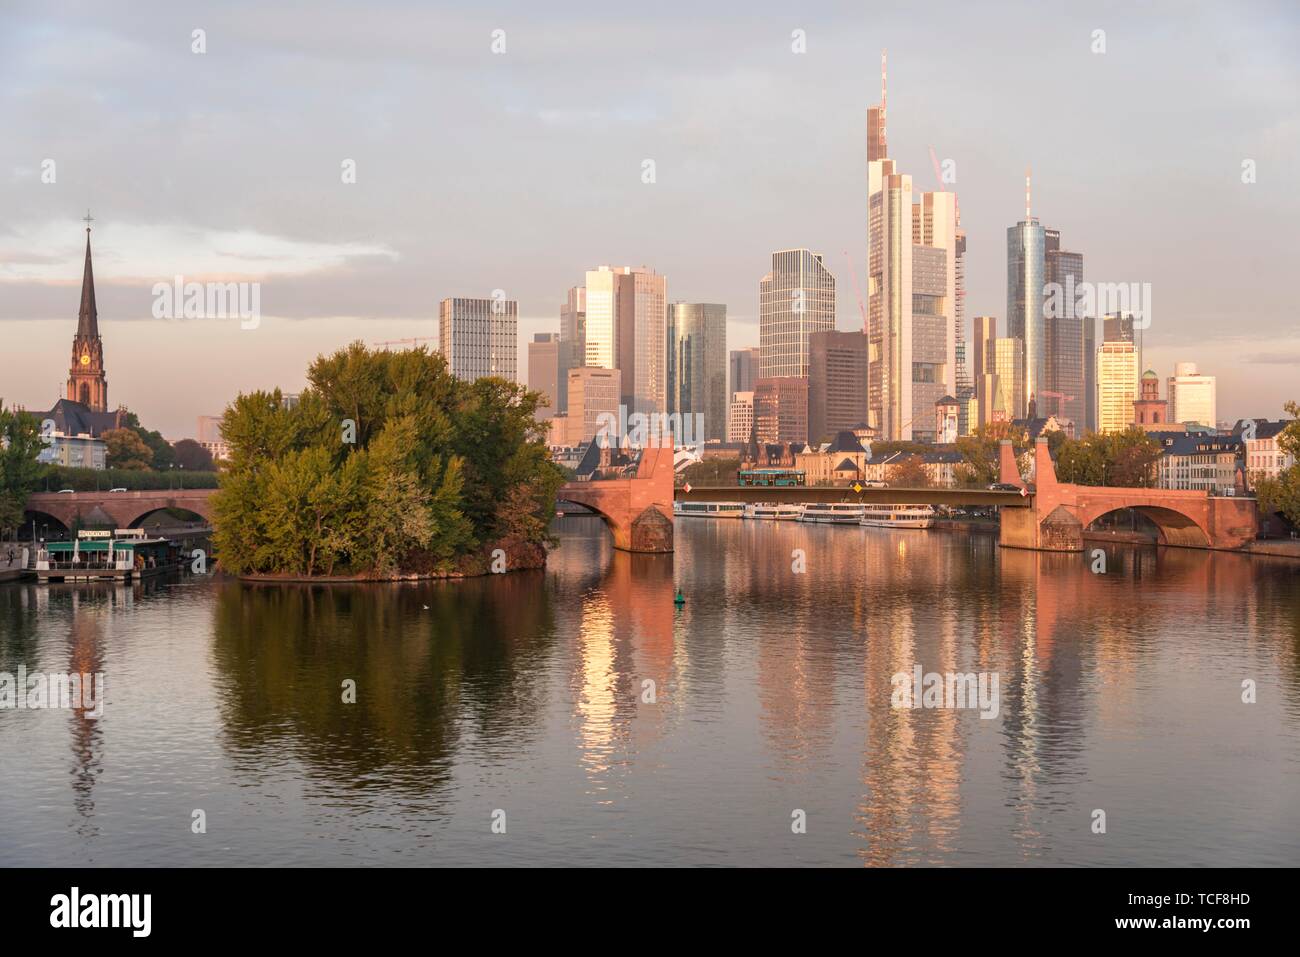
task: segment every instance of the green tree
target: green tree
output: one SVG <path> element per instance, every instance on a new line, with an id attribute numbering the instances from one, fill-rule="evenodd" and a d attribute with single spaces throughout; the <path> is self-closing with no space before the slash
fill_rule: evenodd
<path id="1" fill-rule="evenodd" d="M 241 395 L 226 409 L 221 430 L 232 451 L 215 498 L 215 544 L 223 565 L 231 571 L 308 575 L 344 573 L 379 577 L 480 567 L 483 549 L 502 546 L 513 552 L 512 566 L 544 562 L 547 527 L 564 473 L 549 460 L 542 427 L 534 420 L 539 394 L 497 378 L 464 383 L 451 376 L 442 357 L 420 349 L 389 354 L 356 343 L 331 355 L 318 357 L 308 370 L 308 386 L 291 409 L 278 391 Z"/>
<path id="2" fill-rule="evenodd" d="M 1144 430 L 1136 425 L 1121 432 L 1088 433 L 1079 439 L 1064 441 L 1057 454 L 1056 467 L 1058 479 L 1065 483 L 1096 486 L 1134 487 L 1153 487 L 1157 479 L 1156 466 L 1163 451 L 1162 446 Z"/>
<path id="3" fill-rule="evenodd" d="M 0 399 L 0 535 L 12 535 L 22 520 L 27 496 L 35 489 L 43 470 L 37 459 L 44 446 L 40 433 L 40 425 L 36 418 L 28 413 L 9 410 Z"/>
<path id="4" fill-rule="evenodd" d="M 107 446 L 107 464 L 109 468 L 117 468 L 129 470 L 145 470 L 150 468 L 154 460 L 154 453 L 145 443 L 135 431 L 127 428 L 105 430 L 100 436 Z"/>
<path id="5" fill-rule="evenodd" d="M 1281 514 L 1293 527 L 1300 527 L 1300 403 L 1290 401 L 1283 407 L 1293 418 L 1276 437 L 1277 446 L 1281 451 L 1290 455 L 1298 461 L 1283 471 L 1278 477 L 1257 479 L 1254 484 L 1260 511 L 1266 515 Z"/>
<path id="6" fill-rule="evenodd" d="M 175 460 L 176 465 L 189 471 L 211 471 L 214 467 L 213 455 L 195 440 L 186 438 L 180 440 L 174 444 Z"/>

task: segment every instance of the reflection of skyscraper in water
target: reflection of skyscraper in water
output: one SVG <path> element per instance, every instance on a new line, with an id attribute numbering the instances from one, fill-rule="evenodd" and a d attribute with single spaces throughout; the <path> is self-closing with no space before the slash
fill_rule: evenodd
<path id="1" fill-rule="evenodd" d="M 672 556 L 632 554 L 610 550 L 608 566 L 595 587 L 587 589 L 581 597 L 576 650 L 570 681 L 574 697 L 574 715 L 581 761 L 594 792 L 607 802 L 622 794 L 623 782 L 646 739 L 658 738 L 673 709 L 670 691 L 675 683 Z M 643 695 L 652 689 L 655 700 L 643 704 Z"/>
<path id="2" fill-rule="evenodd" d="M 867 731 L 862 770 L 863 797 L 858 808 L 859 837 L 864 844 L 858 854 L 866 864 L 880 866 L 923 863 L 945 859 L 954 850 L 960 822 L 962 770 L 966 757 L 964 722 L 981 720 L 974 711 L 893 708 L 894 674 L 906 674 L 910 683 L 917 664 L 926 672 L 970 670 L 960 653 L 969 624 L 967 615 L 957 613 L 955 594 L 964 594 L 962 567 L 949 553 L 929 552 L 933 560 L 921 564 L 916 553 L 907 549 L 906 532 L 873 535 L 867 539 L 866 561 L 886 592 L 906 593 L 908 599 L 869 620 L 864 652 L 864 707 Z"/>

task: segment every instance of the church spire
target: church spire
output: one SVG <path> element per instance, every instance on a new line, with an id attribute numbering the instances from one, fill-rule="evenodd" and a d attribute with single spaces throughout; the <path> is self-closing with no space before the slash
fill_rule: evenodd
<path id="1" fill-rule="evenodd" d="M 91 252 L 89 223 L 93 221 L 88 212 L 85 218 L 87 235 L 84 270 L 77 333 L 78 337 L 93 339 L 98 338 L 97 312 L 94 287 Z"/>

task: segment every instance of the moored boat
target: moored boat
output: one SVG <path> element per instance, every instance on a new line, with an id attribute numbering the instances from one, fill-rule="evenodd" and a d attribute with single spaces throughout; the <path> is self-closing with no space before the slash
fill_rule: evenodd
<path id="1" fill-rule="evenodd" d="M 843 503 L 811 503 L 804 506 L 799 520 L 805 522 L 835 524 L 858 524 L 863 516 L 864 508 L 861 504 Z"/>
<path id="2" fill-rule="evenodd" d="M 704 502 L 690 501 L 684 502 L 674 501 L 674 516 L 679 518 L 694 517 L 720 519 L 739 519 L 743 516 L 745 505 L 740 502 Z"/>
<path id="3" fill-rule="evenodd" d="M 799 519 L 803 512 L 804 506 L 797 504 L 778 504 L 755 503 L 745 505 L 743 516 L 745 519 L 787 521 L 794 521 Z"/>
<path id="4" fill-rule="evenodd" d="M 933 526 L 935 518 L 934 506 L 928 505 L 873 505 L 864 506 L 864 515 L 861 521 L 861 525 L 873 527 L 926 529 Z"/>
<path id="5" fill-rule="evenodd" d="M 38 582 L 89 580 L 135 580 L 179 569 L 183 564 L 178 546 L 164 538 L 149 537 L 143 529 L 118 529 L 113 532 L 82 530 L 73 541 L 45 543 L 37 553 L 35 569 Z"/>

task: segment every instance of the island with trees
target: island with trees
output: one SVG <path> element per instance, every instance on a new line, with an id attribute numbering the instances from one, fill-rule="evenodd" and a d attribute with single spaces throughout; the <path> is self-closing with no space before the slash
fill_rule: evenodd
<path id="1" fill-rule="evenodd" d="M 221 432 L 230 449 L 214 500 L 214 545 L 222 568 L 247 579 L 312 580 L 324 579 L 381 580 L 461 576 L 542 567 L 551 541 L 547 530 L 564 473 L 549 458 L 543 426 L 534 418 L 541 395 L 498 377 L 465 382 L 452 376 L 441 356 L 421 348 L 395 352 L 372 350 L 358 342 L 331 355 L 318 357 L 307 370 L 308 385 L 292 404 L 277 390 L 241 394 L 224 412 Z"/>

